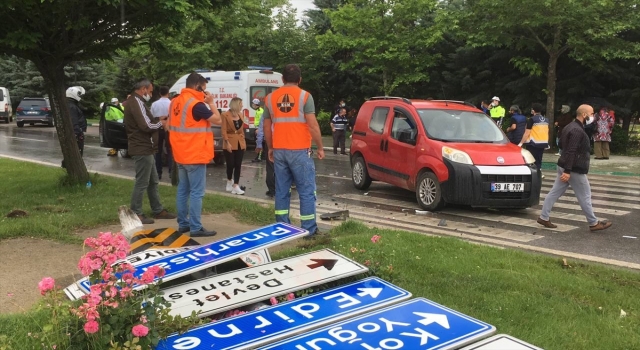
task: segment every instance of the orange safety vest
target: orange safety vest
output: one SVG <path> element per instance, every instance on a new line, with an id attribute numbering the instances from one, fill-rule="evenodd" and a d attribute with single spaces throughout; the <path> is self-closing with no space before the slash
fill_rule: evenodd
<path id="1" fill-rule="evenodd" d="M 172 100 L 170 107 L 169 120 L 170 142 L 174 159 L 178 164 L 209 164 L 214 157 L 213 133 L 211 129 L 211 125 L 209 121 L 205 120 L 196 121 L 193 117 L 192 110 L 196 103 L 204 101 L 204 93 L 188 88 L 184 88 L 179 95 Z"/>
<path id="2" fill-rule="evenodd" d="M 273 126 L 273 149 L 279 149 L 296 150 L 309 149 L 311 146 L 311 134 L 308 127 L 304 113 L 304 106 L 310 94 L 297 86 L 291 85 L 286 85 L 274 91 L 265 98 L 265 106 L 269 111 Z"/>

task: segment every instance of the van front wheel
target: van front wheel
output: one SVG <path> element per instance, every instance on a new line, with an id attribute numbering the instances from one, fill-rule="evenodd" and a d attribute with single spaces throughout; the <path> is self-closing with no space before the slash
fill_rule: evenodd
<path id="1" fill-rule="evenodd" d="M 444 201 L 440 184 L 435 174 L 428 172 L 424 172 L 419 178 L 416 189 L 416 197 L 419 205 L 425 210 L 434 211 L 440 210 L 444 205 Z"/>

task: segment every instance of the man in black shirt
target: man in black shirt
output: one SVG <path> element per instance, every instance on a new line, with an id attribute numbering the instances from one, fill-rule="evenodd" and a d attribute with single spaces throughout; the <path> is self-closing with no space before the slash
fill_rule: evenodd
<path id="1" fill-rule="evenodd" d="M 550 213 L 554 204 L 565 192 L 571 186 L 586 217 L 591 231 L 603 230 L 610 227 L 612 223 L 608 221 L 599 221 L 595 215 L 592 208 L 590 184 L 587 178 L 590 162 L 590 146 L 589 139 L 584 129 L 585 122 L 594 117 L 593 107 L 589 105 L 581 105 L 576 112 L 576 119 L 565 127 L 562 132 L 561 139 L 563 150 L 557 164 L 557 176 L 551 190 L 545 199 L 540 217 L 536 219 L 538 223 L 548 228 L 554 228 L 558 227 L 550 221 Z"/>

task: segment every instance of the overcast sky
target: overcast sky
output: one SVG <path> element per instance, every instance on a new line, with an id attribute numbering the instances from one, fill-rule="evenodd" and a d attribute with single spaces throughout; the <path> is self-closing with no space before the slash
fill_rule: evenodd
<path id="1" fill-rule="evenodd" d="M 313 2 L 313 0 L 289 0 L 293 7 L 297 9 L 298 13 L 298 19 L 300 19 L 303 17 L 305 9 L 306 10 L 314 7 Z"/>

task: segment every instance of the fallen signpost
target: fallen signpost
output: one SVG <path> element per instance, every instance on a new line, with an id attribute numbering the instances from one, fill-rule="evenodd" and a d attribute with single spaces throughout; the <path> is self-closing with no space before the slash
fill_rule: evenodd
<path id="1" fill-rule="evenodd" d="M 161 291 L 165 300 L 171 302 L 170 314 L 185 317 L 189 317 L 194 311 L 200 318 L 245 306 L 255 302 L 324 283 L 366 272 L 368 268 L 328 249 L 317 251 L 253 267 L 230 272 L 201 279 L 163 289 Z"/>
<path id="2" fill-rule="evenodd" d="M 495 332 L 495 327 L 423 298 L 417 298 L 405 302 L 349 319 L 333 325 L 259 348 L 263 350 L 281 349 L 285 350 L 350 349 L 408 349 L 412 350 L 455 349 L 486 337 Z"/>
<path id="3" fill-rule="evenodd" d="M 159 266 L 165 269 L 165 274 L 162 280 L 166 282 L 243 256 L 248 253 L 266 248 L 308 235 L 309 231 L 284 223 L 276 223 L 208 244 L 192 247 L 186 251 L 182 251 L 152 260 L 140 258 L 140 254 L 153 254 L 154 250 L 145 251 L 129 257 L 125 261 L 130 262 L 136 269 L 134 276 L 138 278 L 151 266 Z M 90 290 L 90 283 L 86 278 L 77 282 L 80 288 L 86 292 Z M 133 288 L 139 290 L 146 286 L 139 285 Z"/>
<path id="4" fill-rule="evenodd" d="M 410 298 L 410 293 L 379 278 L 372 277 L 320 292 L 287 302 L 238 316 L 210 323 L 188 331 L 182 334 L 174 334 L 163 340 L 157 345 L 156 350 L 184 349 L 202 350 L 207 349 L 227 350 L 236 349 L 253 349 L 258 346 L 271 343 L 286 337 L 331 323 Z"/>

